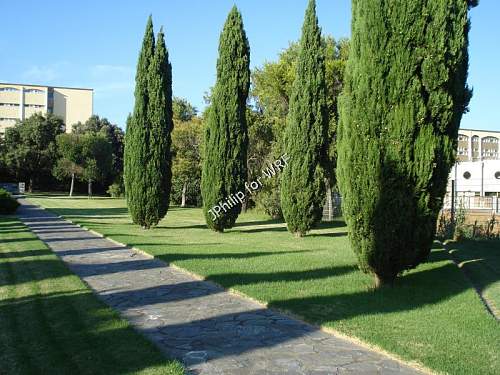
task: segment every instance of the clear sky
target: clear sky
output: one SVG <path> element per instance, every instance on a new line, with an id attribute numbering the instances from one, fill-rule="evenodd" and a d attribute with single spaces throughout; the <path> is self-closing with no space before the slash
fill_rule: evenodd
<path id="1" fill-rule="evenodd" d="M 251 67 L 260 66 L 266 61 L 273 61 L 289 42 L 298 39 L 307 0 L 135 0 L 90 0 L 82 1 L 52 0 L 48 1 L 30 0 L 10 1 L 0 0 L 0 12 L 3 30 L 0 36 L 0 81 L 60 86 L 90 87 L 94 89 L 94 112 L 122 126 L 128 113 L 132 110 L 135 68 L 147 18 L 151 12 L 156 32 L 163 24 L 173 69 L 173 87 L 174 95 L 186 98 L 200 109 L 204 108 L 203 95 L 214 84 L 218 42 L 218 37 L 227 14 L 234 2 L 241 10 L 251 49 Z M 498 65 L 500 60 L 500 18 L 500 0 L 481 0 L 480 5 L 471 11 L 472 27 L 470 38 L 470 68 L 469 83 L 475 88 L 470 112 L 462 120 L 462 128 L 500 130 L 498 107 L 500 103 L 500 77 Z M 318 16 L 324 33 L 338 37 L 348 37 L 350 33 L 350 0 L 317 0 Z"/>

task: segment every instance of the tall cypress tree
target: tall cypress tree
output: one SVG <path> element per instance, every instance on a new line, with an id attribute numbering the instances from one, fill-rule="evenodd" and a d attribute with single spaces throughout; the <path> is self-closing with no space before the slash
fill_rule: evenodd
<path id="1" fill-rule="evenodd" d="M 145 220 L 148 197 L 148 183 L 145 166 L 148 159 L 149 137 L 150 128 L 148 112 L 149 93 L 148 86 L 149 66 L 154 55 L 155 43 L 153 29 L 152 17 L 150 16 L 147 22 L 146 29 L 138 61 L 135 82 L 135 101 L 134 110 L 126 131 L 126 135 L 124 155 L 124 179 L 128 209 L 133 222 L 145 227 L 147 226 Z"/>
<path id="2" fill-rule="evenodd" d="M 290 106 L 284 138 L 285 142 L 285 151 L 290 160 L 289 166 L 284 169 L 281 179 L 281 204 L 284 216 L 289 230 L 298 236 L 302 236 L 321 220 L 325 190 L 325 176 L 323 167 L 326 160 L 326 151 L 328 135 L 328 116 L 325 73 L 324 53 L 321 37 L 321 31 L 318 25 L 314 0 L 310 0 L 305 15 L 296 70 L 296 75 L 290 100 Z"/>
<path id="3" fill-rule="evenodd" d="M 149 65 L 148 88 L 149 97 L 148 104 L 148 119 L 150 127 L 148 157 L 145 166 L 146 179 L 149 185 L 147 191 L 148 197 L 145 208 L 144 225 L 148 227 L 156 225 L 166 214 L 169 206 L 172 174 L 171 169 L 171 132 L 173 128 L 172 111 L 172 82 L 171 65 L 168 59 L 168 53 L 165 43 L 162 28 L 158 34 L 154 56 Z"/>
<path id="4" fill-rule="evenodd" d="M 451 0 L 352 0 L 352 37 L 345 86 L 341 101 L 338 146 L 338 180 L 343 199 L 343 212 L 348 225 L 350 241 L 362 270 L 374 275 L 376 284 L 392 283 L 400 272 L 415 267 L 427 258 L 434 238 L 437 216 L 441 207 L 449 172 L 455 160 L 455 150 L 461 117 L 467 108 L 471 95 L 466 83 L 468 66 L 468 10 L 477 1 Z"/>
<path id="5" fill-rule="evenodd" d="M 233 226 L 241 210 L 241 204 L 229 204 L 220 212 L 220 216 L 216 217 L 211 213 L 212 208 L 239 191 L 244 191 L 244 185 L 247 175 L 246 161 L 248 142 L 246 112 L 246 103 L 248 95 L 250 80 L 249 62 L 250 58 L 250 50 L 241 15 L 234 5 L 227 18 L 219 42 L 219 56 L 217 62 L 217 80 L 213 92 L 211 105 L 208 112 L 205 134 L 205 144 L 201 185 L 203 201 L 203 206 L 207 224 L 211 229 L 221 232 L 225 229 Z"/>
<path id="6" fill-rule="evenodd" d="M 147 23 L 146 30 L 137 66 L 135 94 L 135 103 L 133 115 L 129 120 L 127 126 L 124 161 L 124 176 L 128 208 L 133 222 L 147 228 L 156 225 L 165 215 L 168 209 L 170 192 L 171 173 L 170 150 L 170 133 L 173 127 L 172 114 L 171 66 L 169 62 L 162 31 L 158 34 L 158 44 L 155 49 L 155 43 L 152 20 L 150 15 Z"/>

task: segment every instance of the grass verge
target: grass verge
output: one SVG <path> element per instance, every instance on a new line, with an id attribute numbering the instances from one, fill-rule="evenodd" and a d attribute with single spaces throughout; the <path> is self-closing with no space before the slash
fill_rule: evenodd
<path id="1" fill-rule="evenodd" d="M 185 373 L 178 362 L 167 360 L 152 343 L 132 329 L 129 324 L 101 302 L 80 279 L 70 272 L 62 262 L 16 218 L 0 216 L 0 373 L 8 375 L 15 374 L 139 374 L 157 375 L 162 374 L 179 375 Z"/>
<path id="2" fill-rule="evenodd" d="M 447 243 L 447 247 L 453 255 L 466 274 L 487 302 L 490 308 L 498 318 L 500 315 L 500 241 L 496 240 L 484 241 L 476 241 L 471 240 L 458 243 L 454 242 Z"/>

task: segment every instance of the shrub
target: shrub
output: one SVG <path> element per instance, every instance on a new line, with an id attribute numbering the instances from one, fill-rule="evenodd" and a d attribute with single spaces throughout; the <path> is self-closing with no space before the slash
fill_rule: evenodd
<path id="1" fill-rule="evenodd" d="M 5 190 L 4 189 L 0 189 L 0 214 L 14 214 L 18 208 L 19 204 L 16 199 L 12 198 L 11 194 Z"/>
<path id="2" fill-rule="evenodd" d="M 125 189 L 124 185 L 123 180 L 121 177 L 120 179 L 109 186 L 107 192 L 111 197 L 116 198 L 121 198 L 125 196 Z"/>

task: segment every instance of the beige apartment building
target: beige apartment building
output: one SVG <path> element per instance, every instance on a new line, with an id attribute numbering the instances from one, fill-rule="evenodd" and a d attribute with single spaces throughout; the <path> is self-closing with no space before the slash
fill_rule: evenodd
<path id="1" fill-rule="evenodd" d="M 499 147 L 500 135 L 500 131 L 490 131 L 466 129 L 460 129 L 459 131 L 457 151 L 457 157 L 458 161 L 471 161 L 494 160 L 500 160 L 500 152 Z"/>
<path id="2" fill-rule="evenodd" d="M 93 90 L 84 88 L 57 87 L 25 84 L 4 83 L 0 82 L 0 136 L 4 133 L 6 128 L 14 125 L 17 120 L 23 120 L 35 113 L 40 112 L 44 114 L 51 113 L 62 118 L 66 126 L 67 131 L 70 131 L 72 125 L 78 122 L 85 122 L 93 113 Z"/>

